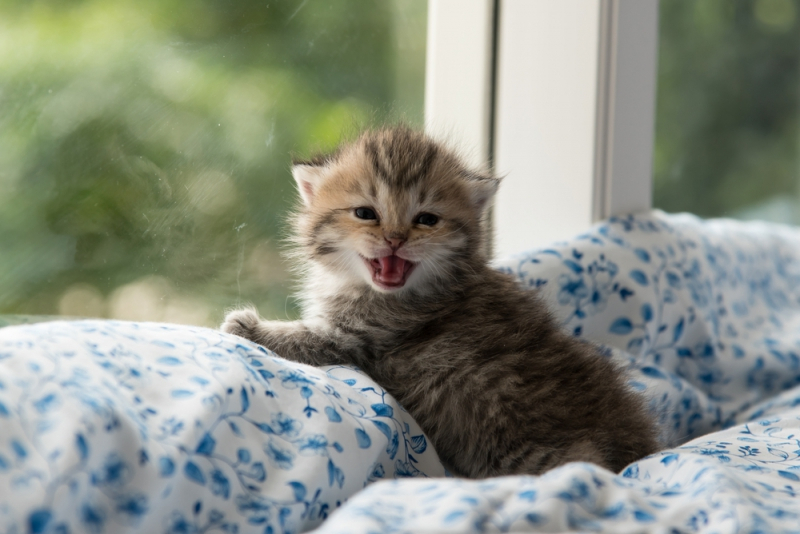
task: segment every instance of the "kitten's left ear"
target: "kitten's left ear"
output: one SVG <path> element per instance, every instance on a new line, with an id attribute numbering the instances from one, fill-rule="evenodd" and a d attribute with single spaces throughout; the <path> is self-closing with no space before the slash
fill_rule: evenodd
<path id="1" fill-rule="evenodd" d="M 483 211 L 488 205 L 496 193 L 500 183 L 500 179 L 484 175 L 472 174 L 468 177 L 467 184 L 473 203 L 479 211 Z"/>
<path id="2" fill-rule="evenodd" d="M 292 174 L 297 183 L 299 192 L 303 201 L 306 206 L 310 206 L 328 170 L 326 166 L 301 163 L 292 166 Z"/>

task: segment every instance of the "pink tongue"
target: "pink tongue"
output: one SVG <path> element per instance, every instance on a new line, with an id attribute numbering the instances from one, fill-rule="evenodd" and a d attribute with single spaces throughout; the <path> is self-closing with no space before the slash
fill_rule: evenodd
<path id="1" fill-rule="evenodd" d="M 389 256 L 378 258 L 381 270 L 378 276 L 384 282 L 392 284 L 402 281 L 406 265 L 406 261 L 398 256 L 393 255 Z"/>

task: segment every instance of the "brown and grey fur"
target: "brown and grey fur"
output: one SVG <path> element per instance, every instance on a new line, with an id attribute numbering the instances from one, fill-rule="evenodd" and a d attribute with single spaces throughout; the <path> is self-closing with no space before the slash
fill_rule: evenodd
<path id="1" fill-rule="evenodd" d="M 657 450 L 654 425 L 641 399 L 627 388 L 621 372 L 594 347 L 561 332 L 533 291 L 525 290 L 510 277 L 491 268 L 485 255 L 483 217 L 499 181 L 465 167 L 454 153 L 423 134 L 401 127 L 367 132 L 332 155 L 295 164 L 294 172 L 304 203 L 293 219 L 297 258 L 305 267 L 304 320 L 292 322 L 264 321 L 251 309 L 230 312 L 221 329 L 257 342 L 285 358 L 312 365 L 354 363 L 403 404 L 428 435 L 444 465 L 456 475 L 475 478 L 512 474 L 536 474 L 570 461 L 590 461 L 617 472 L 630 463 Z M 390 238 L 403 240 L 409 259 L 419 262 L 402 289 L 390 292 L 373 285 L 370 270 L 359 257 L 380 256 Z M 412 223 L 419 212 L 435 213 L 441 220 L 431 228 Z M 365 221 L 354 216 L 355 208 L 368 205 L 379 214 L 379 220 Z"/>

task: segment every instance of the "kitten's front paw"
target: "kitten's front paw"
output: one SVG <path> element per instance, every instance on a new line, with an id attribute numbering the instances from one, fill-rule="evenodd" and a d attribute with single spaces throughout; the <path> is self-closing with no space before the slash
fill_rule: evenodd
<path id="1" fill-rule="evenodd" d="M 260 317 L 256 311 L 252 309 L 243 309 L 233 311 L 227 314 L 223 323 L 219 328 L 224 332 L 240 336 L 246 339 L 257 342 L 256 337 L 257 328 L 261 321 Z"/>

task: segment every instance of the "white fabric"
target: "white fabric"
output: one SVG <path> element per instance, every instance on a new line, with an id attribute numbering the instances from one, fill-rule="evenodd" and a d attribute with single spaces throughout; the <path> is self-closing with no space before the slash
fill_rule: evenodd
<path id="1" fill-rule="evenodd" d="M 160 324 L 88 321 L 47 323 L 0 328 L 0 532 L 293 532 L 313 528 L 350 496 L 375 479 L 408 476 L 443 476 L 445 471 L 417 425 L 406 412 L 367 377 L 348 367 L 317 369 L 283 360 L 240 338 L 207 329 Z"/>

